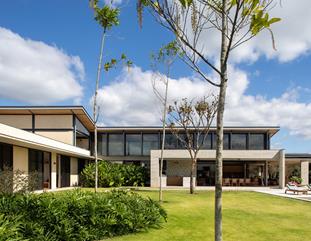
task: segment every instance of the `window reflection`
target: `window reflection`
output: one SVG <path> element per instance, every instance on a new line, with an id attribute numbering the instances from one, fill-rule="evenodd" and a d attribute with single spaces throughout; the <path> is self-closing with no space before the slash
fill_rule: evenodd
<path id="1" fill-rule="evenodd" d="M 249 149 L 252 150 L 260 150 L 265 149 L 265 135 L 263 134 L 250 134 L 249 137 Z"/>
<path id="2" fill-rule="evenodd" d="M 232 135 L 231 146 L 233 150 L 243 150 L 247 149 L 247 134 L 237 134 L 233 133 Z"/>
<path id="3" fill-rule="evenodd" d="M 141 135 L 139 134 L 127 134 L 126 137 L 126 155 L 141 155 Z"/>
<path id="4" fill-rule="evenodd" d="M 159 145 L 158 134 L 143 134 L 143 155 L 145 156 L 150 155 L 150 150 L 155 150 L 159 149 Z"/>
<path id="5" fill-rule="evenodd" d="M 124 155 L 124 147 L 123 134 L 109 134 L 109 146 L 108 144 L 109 151 L 109 155 L 113 156 Z"/>

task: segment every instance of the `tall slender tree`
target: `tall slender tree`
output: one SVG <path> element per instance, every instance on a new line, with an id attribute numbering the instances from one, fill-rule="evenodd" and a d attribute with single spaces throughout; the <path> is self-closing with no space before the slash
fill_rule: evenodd
<path id="1" fill-rule="evenodd" d="M 95 19 L 98 23 L 102 29 L 101 41 L 100 48 L 99 59 L 98 64 L 95 90 L 93 102 L 93 117 L 95 125 L 94 134 L 94 145 L 95 167 L 95 193 L 98 189 L 98 152 L 97 147 L 98 149 L 97 142 L 97 127 L 98 113 L 97 98 L 99 86 L 99 81 L 100 81 L 103 62 L 103 54 L 105 42 L 106 35 L 108 30 L 115 26 L 119 25 L 119 12 L 120 12 L 118 8 L 114 8 L 105 4 L 99 6 L 99 0 L 89 0 L 90 6 L 94 11 Z"/>
<path id="2" fill-rule="evenodd" d="M 138 0 L 137 5 L 137 10 L 139 18 L 139 23 L 141 26 L 143 8 L 147 7 L 158 22 L 164 27 L 173 33 L 180 48 L 184 54 L 182 60 L 194 71 L 206 81 L 219 89 L 218 95 L 217 122 L 216 172 L 215 183 L 215 241 L 222 241 L 222 174 L 223 158 L 222 154 L 223 150 L 223 123 L 228 81 L 228 63 L 232 51 L 251 39 L 263 30 L 267 30 L 271 33 L 273 48 L 274 46 L 274 39 L 270 26 L 281 20 L 278 18 L 270 18 L 269 11 L 277 0 Z M 219 57 L 214 59 L 207 55 L 205 48 L 209 49 L 209 42 L 216 33 L 220 37 L 219 46 Z M 218 79 L 211 79 L 207 74 L 207 70 L 215 73 Z"/>
<path id="3" fill-rule="evenodd" d="M 162 131 L 161 152 L 160 157 L 159 178 L 159 201 L 162 202 L 163 200 L 162 182 L 163 164 L 163 156 L 165 147 L 166 125 L 166 119 L 168 108 L 168 94 L 169 80 L 172 66 L 178 55 L 178 50 L 175 40 L 160 48 L 159 52 L 151 55 L 152 65 L 154 72 L 152 80 L 153 91 L 163 107 L 162 112 L 162 116 L 161 120 L 162 124 Z M 164 94 L 160 91 L 159 84 L 164 85 Z"/>

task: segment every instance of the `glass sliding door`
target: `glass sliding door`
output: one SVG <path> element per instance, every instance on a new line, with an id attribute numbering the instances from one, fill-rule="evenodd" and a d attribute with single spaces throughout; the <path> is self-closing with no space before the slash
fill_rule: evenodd
<path id="1" fill-rule="evenodd" d="M 39 190 L 45 188 L 50 188 L 51 172 L 51 155 L 49 152 L 45 152 L 37 150 L 29 149 L 29 163 L 28 167 L 29 173 L 30 180 L 28 181 L 35 181 L 36 183 L 34 189 Z"/>
<path id="2" fill-rule="evenodd" d="M 12 145 L 11 145 L 0 143 L 0 171 L 4 170 L 12 170 L 13 166 L 13 149 Z"/>
<path id="3" fill-rule="evenodd" d="M 214 186 L 215 184 L 215 161 L 198 161 L 197 164 L 197 186 Z"/>
<path id="4" fill-rule="evenodd" d="M 58 187 L 69 187 L 70 185 L 70 158 L 69 156 L 59 155 L 58 161 L 59 159 L 59 165 L 58 165 L 60 170 L 58 171 L 59 175 L 58 180 Z"/>

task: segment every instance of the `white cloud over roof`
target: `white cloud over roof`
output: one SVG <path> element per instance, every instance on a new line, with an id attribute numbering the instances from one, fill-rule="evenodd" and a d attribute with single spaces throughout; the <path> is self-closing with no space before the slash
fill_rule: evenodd
<path id="1" fill-rule="evenodd" d="M 0 27 L 0 98 L 17 100 L 25 103 L 34 104 L 46 104 L 69 100 L 73 100 L 77 103 L 83 95 L 83 89 L 79 82 L 84 76 L 84 65 L 78 56 L 70 56 L 60 49 L 55 46 L 48 45 L 42 42 L 24 38 L 8 29 Z"/>
<path id="2" fill-rule="evenodd" d="M 279 125 L 288 129 L 291 134 L 299 135 L 307 138 L 311 138 L 311 103 L 307 103 L 299 102 L 297 98 L 297 92 L 290 90 L 285 92 L 280 96 L 269 99 L 261 95 L 253 96 L 246 93 L 249 82 L 247 73 L 243 71 L 230 66 L 229 71 L 229 80 L 228 91 L 225 114 L 225 125 Z M 128 72 L 125 70 L 115 81 L 99 90 L 98 101 L 100 108 L 100 122 L 105 125 L 159 125 L 161 116 L 161 106 L 152 89 L 152 79 L 154 75 L 151 71 L 142 71 L 139 67 L 134 67 Z M 209 93 L 215 93 L 216 90 L 211 88 L 209 84 L 192 77 L 187 78 L 171 79 L 169 85 L 169 98 L 170 102 L 186 97 L 190 99 L 203 96 Z"/>

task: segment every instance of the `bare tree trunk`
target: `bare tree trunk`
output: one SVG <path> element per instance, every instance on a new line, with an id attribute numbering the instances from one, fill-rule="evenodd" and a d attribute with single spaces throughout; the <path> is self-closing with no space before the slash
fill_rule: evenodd
<path id="1" fill-rule="evenodd" d="M 104 30 L 102 35 L 101 42 L 101 46 L 100 50 L 99 61 L 97 71 L 96 85 L 94 98 L 93 111 L 93 116 L 95 125 L 94 134 L 94 148 L 95 166 L 95 192 L 99 191 L 98 190 L 98 160 L 97 141 L 97 97 L 98 93 L 100 76 L 101 72 L 102 64 L 103 51 L 105 39 L 105 30 Z"/>
<path id="2" fill-rule="evenodd" d="M 190 194 L 194 194 L 195 186 L 194 175 L 196 172 L 196 157 L 192 159 L 191 171 L 190 180 Z"/>
<path id="3" fill-rule="evenodd" d="M 219 95 L 217 115 L 217 136 L 216 163 L 215 193 L 215 241 L 222 241 L 222 187 L 223 165 L 223 159 L 222 155 L 223 149 L 223 123 L 224 115 L 225 101 L 227 85 L 227 64 L 225 59 L 228 49 L 228 41 L 226 36 L 227 32 L 227 18 L 226 14 L 227 10 L 227 0 L 222 0 L 222 28 L 221 51 L 220 61 L 221 71 L 221 82 L 220 86 Z"/>
<path id="4" fill-rule="evenodd" d="M 161 153 L 160 160 L 159 177 L 160 181 L 159 186 L 159 201 L 162 202 L 163 200 L 162 180 L 163 164 L 163 157 L 165 145 L 166 124 L 166 120 L 167 104 L 168 86 L 169 81 L 168 75 L 165 84 L 165 92 L 163 110 L 163 114 L 162 119 L 163 117 L 162 124 L 163 133 L 162 138 Z M 168 71 L 169 73 L 169 70 Z"/>

